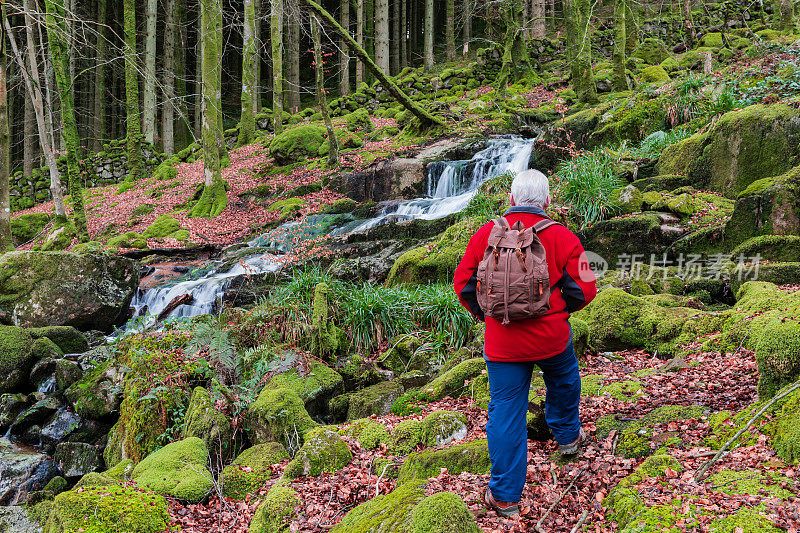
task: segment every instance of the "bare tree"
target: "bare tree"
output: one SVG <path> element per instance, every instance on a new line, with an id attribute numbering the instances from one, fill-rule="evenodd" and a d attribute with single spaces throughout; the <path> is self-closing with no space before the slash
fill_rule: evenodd
<path id="1" fill-rule="evenodd" d="M 10 133 L 8 115 L 8 83 L 7 68 L 6 31 L 5 26 L 6 16 L 5 3 L 0 5 L 0 55 L 0 254 L 14 249 L 11 231 L 10 218 Z"/>
<path id="2" fill-rule="evenodd" d="M 327 132 L 329 146 L 328 157 L 328 166 L 333 167 L 338 166 L 338 143 L 337 139 L 328 110 L 327 100 L 325 95 L 324 76 L 324 67 L 320 35 L 320 23 L 317 17 L 312 15 L 310 23 L 311 27 L 314 52 L 315 81 L 317 104 L 323 117 Z"/>
<path id="3" fill-rule="evenodd" d="M 145 14 L 146 20 L 144 70 L 142 131 L 145 141 L 152 144 L 155 140 L 156 108 L 156 80 L 155 76 L 156 62 L 157 13 L 158 9 L 157 0 L 146 0 L 146 10 Z"/>
<path id="4" fill-rule="evenodd" d="M 273 129 L 276 135 L 282 131 L 283 97 L 283 63 L 282 44 L 283 30 L 284 0 L 271 0 L 271 16 L 270 20 L 271 30 L 271 45 L 273 77 Z"/>

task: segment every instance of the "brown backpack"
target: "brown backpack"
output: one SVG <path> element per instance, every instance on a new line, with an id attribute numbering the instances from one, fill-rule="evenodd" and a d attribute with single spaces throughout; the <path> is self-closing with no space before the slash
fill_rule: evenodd
<path id="1" fill-rule="evenodd" d="M 504 326 L 512 320 L 520 320 L 540 317 L 547 313 L 551 294 L 545 249 L 538 237 L 538 233 L 558 223 L 548 219 L 540 221 L 531 228 L 526 228 L 519 220 L 512 228 L 504 217 L 497 219 L 488 239 L 488 244 L 484 257 L 479 264 L 477 272 L 477 295 L 478 303 L 485 315 L 501 321 Z"/>

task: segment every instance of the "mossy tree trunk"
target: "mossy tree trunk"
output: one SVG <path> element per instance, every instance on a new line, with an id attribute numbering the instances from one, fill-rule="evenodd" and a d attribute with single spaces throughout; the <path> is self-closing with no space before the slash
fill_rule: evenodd
<path id="1" fill-rule="evenodd" d="M 96 30 L 96 51 L 94 79 L 94 106 L 93 129 L 94 131 L 92 144 L 93 150 L 97 152 L 102 151 L 102 145 L 105 138 L 106 122 L 105 123 L 106 101 L 105 66 L 107 59 L 107 44 L 105 30 L 107 23 L 107 10 L 106 0 L 97 0 L 97 20 L 98 24 Z"/>
<path id="2" fill-rule="evenodd" d="M 311 17 L 311 27 L 314 50 L 315 79 L 317 103 L 326 126 L 329 145 L 328 160 L 328 166 L 333 167 L 338 166 L 338 141 L 332 123 L 328 109 L 324 80 L 324 66 L 320 36 L 320 23 L 317 17 L 313 15 Z"/>
<path id="3" fill-rule="evenodd" d="M 175 107 L 176 97 L 174 89 L 175 85 L 175 13 L 175 0 L 165 0 L 164 40 L 163 45 L 164 56 L 163 91 L 165 103 L 162 113 L 162 141 L 164 153 L 170 156 L 175 153 L 175 141 L 174 137 L 175 127 Z"/>
<path id="4" fill-rule="evenodd" d="M 356 37 L 355 39 L 359 47 L 363 48 L 364 44 L 364 0 L 356 0 Z M 356 62 L 355 85 L 357 89 L 364 80 L 364 64 L 361 62 Z M 345 48 L 347 44 L 343 44 L 343 48 Z"/>
<path id="5" fill-rule="evenodd" d="M 425 0 L 424 25 L 424 62 L 424 69 L 429 72 L 433 70 L 434 64 L 434 0 Z"/>
<path id="6" fill-rule="evenodd" d="M 70 62 L 66 26 L 67 12 L 64 5 L 64 0 L 45 0 L 47 35 L 54 66 L 56 82 L 58 88 L 61 107 L 61 113 L 63 128 L 63 135 L 66 145 L 66 152 L 70 197 L 73 210 L 72 216 L 80 242 L 88 242 L 88 235 L 79 164 L 80 154 L 80 142 L 74 110 L 74 99 L 72 78 L 70 72 Z"/>
<path id="7" fill-rule="evenodd" d="M 276 135 L 282 132 L 283 98 L 283 61 L 282 46 L 284 5 L 282 0 L 271 0 L 270 32 L 273 79 L 273 130 Z"/>
<path id="8" fill-rule="evenodd" d="M 206 217 L 213 218 L 219 215 L 227 205 L 226 185 L 221 174 L 221 161 L 225 152 L 223 131 L 221 129 L 221 76 L 222 64 L 220 60 L 222 52 L 222 0 L 202 0 L 202 10 L 201 21 L 203 36 L 202 44 L 203 68 L 203 104 L 202 131 L 204 174 L 204 187 L 201 197 L 189 214 L 193 217 Z"/>
<path id="9" fill-rule="evenodd" d="M 389 0 L 375 0 L 375 33 L 375 61 L 378 67 L 386 73 L 390 72 L 389 23 Z"/>
<path id="10" fill-rule="evenodd" d="M 256 23 L 255 0 L 244 0 L 243 44 L 242 63 L 241 115 L 239 125 L 238 146 L 250 144 L 255 136 L 255 115 L 253 93 L 256 85 L 255 72 L 256 50 Z"/>
<path id="11" fill-rule="evenodd" d="M 8 116 L 8 94 L 6 32 L 5 28 L 6 14 L 5 4 L 0 4 L 0 255 L 14 248 L 12 238 L 10 222 L 10 137 L 10 132 Z"/>
<path id="12" fill-rule="evenodd" d="M 625 20 L 627 8 L 627 0 L 614 0 L 613 23 L 614 33 L 613 56 L 613 78 L 612 83 L 615 91 L 625 91 L 629 89 L 626 71 L 626 56 L 625 52 L 626 40 L 626 27 Z"/>
<path id="13" fill-rule="evenodd" d="M 407 95 L 370 59 L 366 51 L 358 45 L 355 41 L 336 21 L 324 8 L 312 0 L 300 0 L 313 13 L 317 15 L 322 22 L 344 40 L 357 57 L 374 76 L 380 81 L 383 86 L 397 101 L 418 118 L 424 127 L 435 125 L 444 126 L 444 122 L 439 118 L 432 115 L 409 99 Z"/>
<path id="14" fill-rule="evenodd" d="M 24 115 L 23 166 L 23 175 L 28 176 L 32 176 L 34 168 L 39 167 L 39 155 L 37 149 L 36 116 L 32 98 L 23 96 L 25 102 Z M 3 28 L 1 31 L 6 32 Z"/>
<path id="15" fill-rule="evenodd" d="M 536 39 L 543 39 L 546 34 L 546 5 L 545 0 L 532 0 L 531 19 L 531 24 L 532 28 L 531 32 L 531 36 Z"/>
<path id="16" fill-rule="evenodd" d="M 290 8 L 286 17 L 286 22 L 287 30 L 285 42 L 286 47 L 285 68 L 285 80 L 284 87 L 286 98 L 286 103 L 289 108 L 289 111 L 293 114 L 299 111 L 300 103 L 300 24 L 297 6 L 294 2 L 290 1 L 286 3 Z"/>
<path id="17" fill-rule="evenodd" d="M 342 39 L 339 47 L 340 61 L 340 71 L 339 94 L 345 95 L 350 93 L 350 57 L 347 46 Z M 342 27 L 349 33 L 350 29 L 350 0 L 341 0 L 340 5 L 340 22 Z"/>
<path id="18" fill-rule="evenodd" d="M 523 0 L 504 0 L 500 8 L 501 13 L 506 29 L 504 41 L 504 52 L 502 58 L 502 66 L 495 83 L 497 89 L 504 94 L 506 87 L 510 84 L 533 75 L 525 37 L 525 29 L 523 11 Z"/>
<path id="19" fill-rule="evenodd" d="M 469 52 L 470 43 L 472 39 L 472 23 L 474 7 L 474 0 L 463 0 L 463 12 L 464 24 L 462 32 L 463 46 L 462 44 L 463 55 L 467 55 Z"/>
<path id="20" fill-rule="evenodd" d="M 688 49 L 693 49 L 695 45 L 696 35 L 692 13 L 692 0 L 681 0 L 681 9 L 684 20 L 684 23 L 686 34 L 687 45 Z"/>
<path id="21" fill-rule="evenodd" d="M 569 58 L 574 89 L 580 102 L 589 103 L 594 103 L 598 101 L 596 87 L 593 76 L 591 58 L 591 0 L 565 0 L 564 4 L 565 10 L 565 17 L 568 27 L 568 47 L 572 50 Z"/>
<path id="22" fill-rule="evenodd" d="M 446 30 L 446 34 L 445 38 L 446 42 L 446 55 L 447 61 L 455 61 L 455 0 L 446 0 L 446 5 L 445 9 L 446 19 L 445 26 Z"/>
<path id="23" fill-rule="evenodd" d="M 628 1 L 626 4 L 626 49 L 625 47 L 626 57 L 630 57 L 631 55 L 639 45 L 638 26 L 635 8 L 635 2 Z"/>
<path id="24" fill-rule="evenodd" d="M 145 16 L 146 20 L 144 69 L 143 104 L 143 135 L 146 142 L 152 144 L 155 139 L 156 111 L 156 54 L 157 20 L 158 5 L 157 0 L 147 0 Z"/>
<path id="25" fill-rule="evenodd" d="M 794 29 L 794 4 L 793 0 L 780 0 L 779 12 L 780 14 L 780 24 L 779 26 L 782 31 L 789 31 Z"/>
<path id="26" fill-rule="evenodd" d="M 140 117 L 138 77 L 136 31 L 136 0 L 124 0 L 124 5 L 125 63 L 125 84 L 126 106 L 127 143 L 128 183 L 138 180 L 143 175 L 143 166 L 141 142 L 142 136 Z"/>
<path id="27" fill-rule="evenodd" d="M 195 45 L 195 54 L 194 93 L 193 101 L 194 105 L 193 114 L 193 120 L 194 138 L 202 138 L 202 47 L 202 29 L 199 25 L 197 28 L 197 41 Z"/>

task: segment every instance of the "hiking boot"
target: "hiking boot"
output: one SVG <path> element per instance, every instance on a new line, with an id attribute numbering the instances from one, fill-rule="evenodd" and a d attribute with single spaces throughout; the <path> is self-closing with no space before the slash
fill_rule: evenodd
<path id="1" fill-rule="evenodd" d="M 580 449 L 581 444 L 585 441 L 586 437 L 584 432 L 582 428 L 580 430 L 579 437 L 572 443 L 559 446 L 558 453 L 563 456 L 574 455 L 578 453 Z"/>
<path id="2" fill-rule="evenodd" d="M 508 502 L 502 502 L 495 499 L 491 493 L 488 486 L 483 495 L 483 500 L 487 507 L 495 511 L 499 515 L 505 518 L 512 518 L 519 515 L 519 508 L 518 503 Z"/>

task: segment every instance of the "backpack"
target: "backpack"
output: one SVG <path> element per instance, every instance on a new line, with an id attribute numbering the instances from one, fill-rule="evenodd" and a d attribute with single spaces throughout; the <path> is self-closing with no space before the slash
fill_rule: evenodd
<path id="1" fill-rule="evenodd" d="M 488 239 L 488 245 L 477 271 L 477 297 L 479 306 L 485 315 L 501 321 L 504 326 L 512 320 L 522 320 L 540 317 L 548 312 L 551 292 L 545 249 L 538 237 L 539 233 L 558 222 L 547 219 L 536 223 L 533 227 L 527 228 L 519 220 L 512 229 L 504 216 L 496 220 Z"/>

